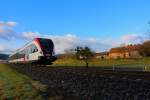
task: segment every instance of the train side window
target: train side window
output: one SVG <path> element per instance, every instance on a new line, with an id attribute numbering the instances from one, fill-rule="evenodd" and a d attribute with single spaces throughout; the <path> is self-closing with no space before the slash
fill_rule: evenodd
<path id="1" fill-rule="evenodd" d="M 19 51 L 18 56 L 18 58 L 22 58 L 22 51 Z"/>
<path id="2" fill-rule="evenodd" d="M 31 47 L 27 47 L 26 50 L 26 55 L 29 55 L 31 53 L 30 48 Z"/>
<path id="3" fill-rule="evenodd" d="M 38 51 L 38 50 L 35 44 L 32 45 L 32 51 L 31 49 L 32 53 L 34 53 Z"/>

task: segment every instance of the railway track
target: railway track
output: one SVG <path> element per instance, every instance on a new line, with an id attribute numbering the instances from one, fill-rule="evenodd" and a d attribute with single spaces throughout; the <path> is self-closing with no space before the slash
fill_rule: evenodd
<path id="1" fill-rule="evenodd" d="M 52 67 L 43 67 L 16 65 L 10 65 L 10 66 L 27 75 L 31 77 L 35 80 L 41 81 L 43 83 L 48 85 L 48 90 L 46 94 L 47 97 L 52 96 L 61 96 L 65 98 L 65 99 L 74 97 L 74 99 L 89 100 L 97 99 L 114 100 L 121 100 L 136 99 L 143 100 L 150 99 L 150 74 L 149 72 L 137 71 L 122 71 L 124 70 L 119 71 L 115 71 L 98 68 L 72 68 Z"/>
<path id="2" fill-rule="evenodd" d="M 28 72 L 28 71 L 31 72 L 33 71 L 41 73 L 50 73 L 54 72 L 53 73 L 58 71 L 61 74 L 71 74 L 85 76 L 111 76 L 109 77 L 113 76 L 123 78 L 121 77 L 125 78 L 124 77 L 130 78 L 137 79 L 141 78 L 140 79 L 150 80 L 150 72 L 146 71 L 143 71 L 142 68 L 115 68 L 115 70 L 114 70 L 110 67 L 107 68 L 103 67 L 95 67 L 85 68 L 84 66 L 78 67 L 64 67 L 60 66 L 59 68 L 59 66 L 55 67 L 39 66 L 25 65 L 9 65 L 12 66 L 18 70 L 19 70 L 24 73 L 23 71 Z"/>

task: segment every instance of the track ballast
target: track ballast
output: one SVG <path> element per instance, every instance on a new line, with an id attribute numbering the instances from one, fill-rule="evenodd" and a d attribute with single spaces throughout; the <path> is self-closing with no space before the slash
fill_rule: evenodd
<path id="1" fill-rule="evenodd" d="M 146 100 L 150 99 L 150 73 L 148 72 L 134 71 L 113 71 L 103 70 L 99 68 L 72 68 L 52 67 L 40 67 L 24 65 L 9 65 L 21 72 L 31 77 L 32 79 L 37 80 L 43 83 L 48 85 L 48 90 L 46 94 L 47 97 L 53 97 L 57 96 L 61 97 L 66 100 L 66 99 L 70 99 L 91 100 L 130 100 L 128 99 L 135 100 Z"/>

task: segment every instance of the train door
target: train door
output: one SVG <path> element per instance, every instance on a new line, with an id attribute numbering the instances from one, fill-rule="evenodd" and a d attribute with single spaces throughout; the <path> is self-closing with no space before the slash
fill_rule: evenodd
<path id="1" fill-rule="evenodd" d="M 30 56 L 30 47 L 27 47 L 25 50 L 25 59 L 26 61 L 30 61 L 29 54 Z"/>
<path id="2" fill-rule="evenodd" d="M 26 63 L 25 58 L 25 48 L 22 52 L 23 56 L 23 63 L 25 64 Z"/>
<path id="3" fill-rule="evenodd" d="M 32 44 L 31 47 L 31 52 L 30 59 L 33 61 L 37 61 L 38 59 L 39 54 L 38 53 L 38 49 L 36 45 L 34 44 Z"/>

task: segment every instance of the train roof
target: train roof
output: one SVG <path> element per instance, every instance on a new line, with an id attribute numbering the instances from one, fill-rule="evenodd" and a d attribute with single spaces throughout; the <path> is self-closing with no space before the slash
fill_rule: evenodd
<path id="1" fill-rule="evenodd" d="M 24 49 L 26 47 L 32 43 L 32 41 L 34 41 L 36 39 L 47 39 L 52 40 L 48 38 L 35 38 L 33 39 L 24 45 L 23 47 L 16 50 L 11 54 L 10 53 L 9 57 Z"/>

